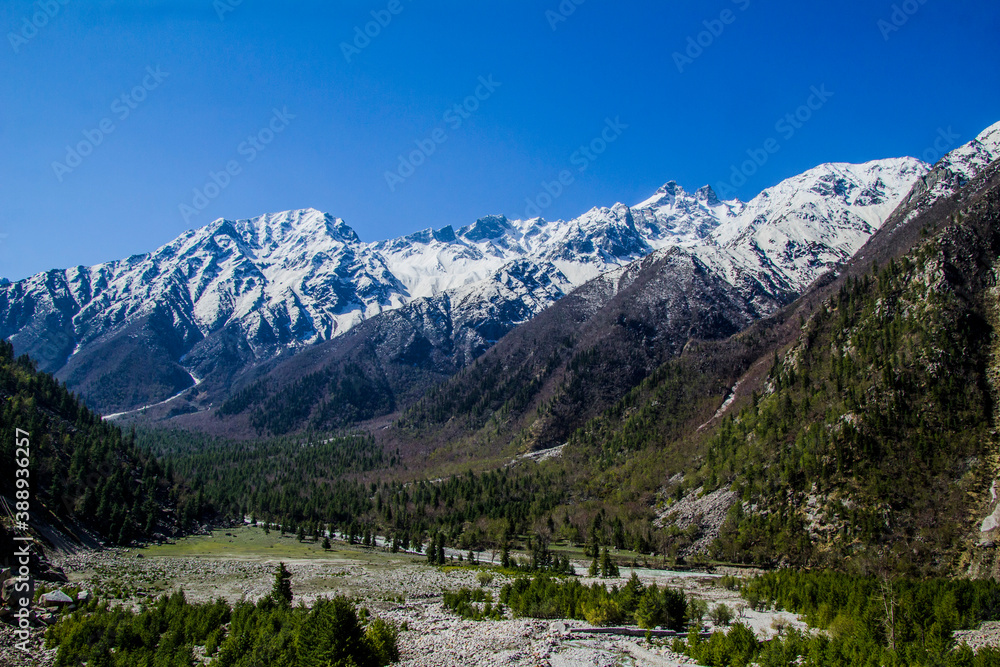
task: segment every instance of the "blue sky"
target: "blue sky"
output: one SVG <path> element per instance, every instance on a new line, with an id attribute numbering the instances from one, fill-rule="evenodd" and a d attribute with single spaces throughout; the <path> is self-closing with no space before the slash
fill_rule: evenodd
<path id="1" fill-rule="evenodd" d="M 622 3 L 597 0 L 474 2 L 399 0 L 276 3 L 259 0 L 94 0 L 8 0 L 0 6 L 0 87 L 0 275 L 16 280 L 40 271 L 105 261 L 144 252 L 219 217 L 239 218 L 293 208 L 315 207 L 345 219 L 365 241 L 382 239 L 430 227 L 467 224 L 485 213 L 522 217 L 534 201 L 545 218 L 571 218 L 596 205 L 639 202 L 669 179 L 689 189 L 726 183 L 742 198 L 822 162 L 867 160 L 900 155 L 931 156 L 942 132 L 963 144 L 1000 117 L 1000 6 L 994 0 L 812 3 L 733 0 Z M 740 166 L 770 140 L 780 148 L 751 170 Z"/>

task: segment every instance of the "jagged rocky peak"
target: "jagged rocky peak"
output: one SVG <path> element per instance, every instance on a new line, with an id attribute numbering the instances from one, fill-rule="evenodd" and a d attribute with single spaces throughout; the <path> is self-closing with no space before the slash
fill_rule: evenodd
<path id="1" fill-rule="evenodd" d="M 672 203 L 677 197 L 684 194 L 684 189 L 673 180 L 671 180 L 659 188 L 657 190 L 654 196 L 657 197 L 657 203 L 664 204 Z"/>
<path id="2" fill-rule="evenodd" d="M 973 140 L 951 151 L 934 164 L 932 169 L 915 182 L 907 198 L 907 205 L 923 208 L 938 198 L 950 195 L 969 182 L 990 163 L 1000 158 L 1000 121 L 983 131 Z M 940 131 L 940 139 L 946 143 L 957 140 L 958 135 L 949 129 Z"/>
<path id="3" fill-rule="evenodd" d="M 472 224 L 460 229 L 458 235 L 470 241 L 475 242 L 487 240 L 497 240 L 509 234 L 513 229 L 512 225 L 504 215 L 489 215 L 478 219 Z"/>
<path id="4" fill-rule="evenodd" d="M 653 196 L 636 205 L 634 208 L 651 208 L 668 206 L 672 206 L 678 198 L 684 197 L 687 193 L 676 181 L 672 180 L 666 183 L 657 189 Z"/>
<path id="5" fill-rule="evenodd" d="M 721 203 L 713 188 L 709 185 L 705 185 L 698 189 L 695 193 L 696 198 L 700 201 L 704 201 L 707 205 L 712 207 L 717 206 Z"/>

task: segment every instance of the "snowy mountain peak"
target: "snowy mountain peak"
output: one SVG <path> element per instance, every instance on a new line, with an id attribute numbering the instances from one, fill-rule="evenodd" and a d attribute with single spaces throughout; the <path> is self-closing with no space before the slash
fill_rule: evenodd
<path id="1" fill-rule="evenodd" d="M 173 396 L 191 381 L 189 373 L 223 386 L 255 364 L 347 332 L 361 322 L 388 311 L 412 310 L 415 341 L 425 318 L 445 330 L 459 322 L 475 333 L 467 349 L 480 351 L 518 323 L 525 322 L 586 281 L 659 251 L 680 248 L 716 279 L 724 280 L 763 314 L 799 292 L 821 274 L 851 256 L 928 173 L 929 166 L 911 157 L 860 164 L 828 163 L 776 184 L 748 202 L 722 201 L 708 185 L 690 193 L 671 180 L 640 204 L 596 207 L 569 221 L 517 220 L 494 214 L 457 229 L 447 226 L 375 243 L 364 243 L 344 220 L 311 208 L 272 213 L 248 219 L 220 220 L 183 234 L 153 252 L 95 266 L 47 272 L 10 285 L 0 281 L 0 336 L 12 339 L 18 349 L 41 358 L 43 370 L 52 371 L 115 412 Z M 962 175 L 1000 153 L 999 123 L 941 161 Z M 125 367 L 147 369 L 155 384 L 133 372 L 121 376 L 122 390 L 101 379 Z"/>
<path id="2" fill-rule="evenodd" d="M 914 183 L 928 171 L 929 166 L 913 157 L 872 161 L 864 164 L 831 163 L 818 166 L 765 190 L 745 205 L 731 208 L 731 214 L 712 234 L 712 242 L 698 249 L 699 257 L 725 276 L 730 283 L 748 292 L 756 290 L 769 294 L 797 294 L 824 272 L 849 258 L 883 223 L 910 191 Z"/>
<path id="3" fill-rule="evenodd" d="M 489 215 L 478 219 L 472 224 L 460 229 L 458 235 L 463 237 L 468 240 L 474 242 L 483 241 L 488 239 L 493 240 L 500 239 L 507 235 L 514 229 L 506 217 L 502 215 Z"/>
<path id="4" fill-rule="evenodd" d="M 253 218 L 237 220 L 230 223 L 237 232 L 248 241 L 255 241 L 262 246 L 285 243 L 292 239 L 301 238 L 314 240 L 325 237 L 348 244 L 359 244 L 360 240 L 355 231 L 341 219 L 312 208 L 308 208 L 267 214 Z M 228 221 L 221 219 L 213 223 L 223 227 Z"/>
<path id="5" fill-rule="evenodd" d="M 696 198 L 700 201 L 704 201 L 709 207 L 713 207 L 718 206 L 721 202 L 714 190 L 710 185 L 705 185 L 698 189 L 695 193 Z"/>
<path id="6" fill-rule="evenodd" d="M 998 122 L 986 129 L 978 135 L 976 141 L 985 148 L 993 153 L 1000 152 L 1000 120 Z"/>
<path id="7" fill-rule="evenodd" d="M 986 129 L 970 142 L 952 151 L 942 158 L 935 166 L 947 169 L 960 177 L 960 182 L 965 182 L 972 179 L 975 175 L 993 161 L 1000 158 L 1000 121 Z"/>
<path id="8" fill-rule="evenodd" d="M 670 206 L 675 202 L 678 197 L 682 197 L 685 193 L 684 189 L 674 181 L 672 180 L 657 189 L 653 196 L 637 204 L 634 208 L 649 208 Z"/>

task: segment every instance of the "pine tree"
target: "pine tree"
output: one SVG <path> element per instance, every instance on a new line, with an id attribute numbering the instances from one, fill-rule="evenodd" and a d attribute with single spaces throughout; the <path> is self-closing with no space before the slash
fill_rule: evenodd
<path id="1" fill-rule="evenodd" d="M 437 559 L 437 564 L 441 565 L 445 565 L 445 558 L 444 535 L 440 533 L 438 534 L 437 543 L 436 553 Z"/>
<path id="2" fill-rule="evenodd" d="M 601 578 L 614 578 L 619 576 L 619 570 L 617 565 L 610 557 L 609 552 L 607 547 L 605 547 L 601 557 L 600 568 Z"/>
<path id="3" fill-rule="evenodd" d="M 331 548 L 331 544 L 329 538 L 329 537 L 324 536 L 322 544 L 322 548 L 325 550 L 330 550 Z"/>
<path id="4" fill-rule="evenodd" d="M 290 582 L 292 576 L 285 566 L 283 562 L 280 562 L 275 574 L 274 585 L 270 596 L 280 605 L 285 606 L 290 606 L 292 601 L 293 595 Z"/>

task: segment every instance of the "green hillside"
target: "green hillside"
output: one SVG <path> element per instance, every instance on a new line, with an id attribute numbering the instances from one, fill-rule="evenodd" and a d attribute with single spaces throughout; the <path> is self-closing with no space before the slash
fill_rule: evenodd
<path id="1" fill-rule="evenodd" d="M 25 457 L 16 450 L 15 433 L 28 438 L 30 456 L 28 465 L 31 525 L 50 524 L 72 536 L 81 525 L 98 533 L 111 543 L 123 544 L 158 533 L 173 533 L 183 522 L 195 519 L 200 511 L 195 499 L 174 481 L 153 456 L 136 446 L 134 439 L 87 408 L 59 382 L 46 373 L 37 372 L 34 362 L 27 355 L 15 358 L 12 344 L 0 340 L 0 428 L 4 435 L 0 443 L 0 469 L 11 472 L 0 479 L 0 492 L 11 507 L 15 508 L 15 464 Z"/>

